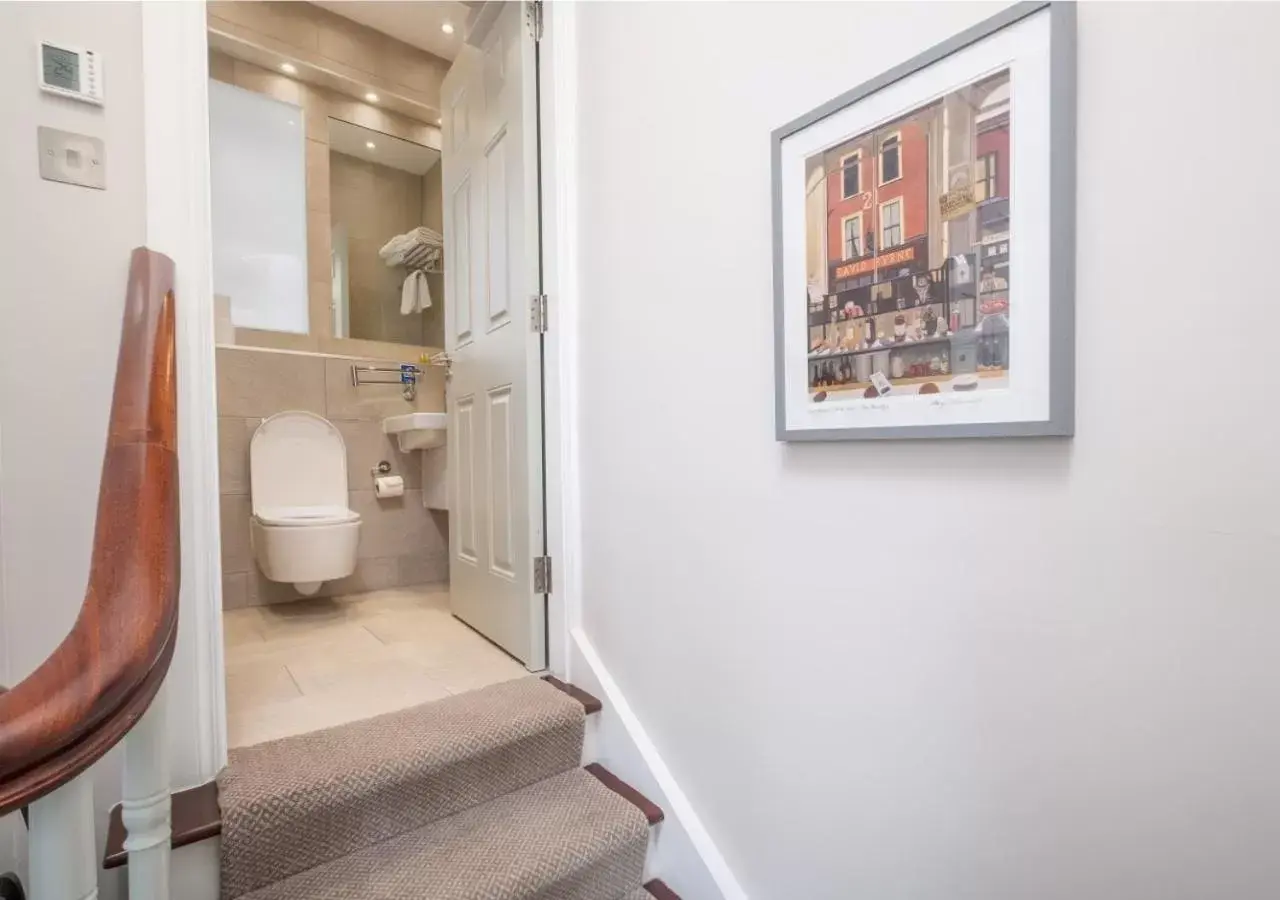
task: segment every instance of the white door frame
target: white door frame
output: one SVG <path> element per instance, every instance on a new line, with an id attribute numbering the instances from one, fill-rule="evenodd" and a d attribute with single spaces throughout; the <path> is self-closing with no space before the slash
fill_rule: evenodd
<path id="1" fill-rule="evenodd" d="M 176 332 L 181 563 L 178 640 L 166 682 L 172 697 L 169 719 L 172 788 L 181 789 L 210 781 L 226 763 L 225 685 L 221 609 L 221 568 L 209 172 L 206 10 L 203 2 L 141 3 L 147 245 L 175 260 Z"/>
<path id="2" fill-rule="evenodd" d="M 173 788 L 180 789 L 212 780 L 227 760 L 227 729 L 224 690 L 216 396 L 209 187 L 207 23 L 204 1 L 175 3 L 141 3 L 148 246 L 172 257 L 176 265 L 180 489 L 182 541 L 179 639 L 169 676 Z M 580 621 L 581 543 L 578 467 L 578 245 L 576 4 L 547 3 L 540 54 L 544 287 L 550 299 L 550 328 L 546 337 L 544 362 L 547 543 L 553 560 L 553 587 L 548 610 L 548 668 L 558 675 L 569 678 L 569 633 Z"/>

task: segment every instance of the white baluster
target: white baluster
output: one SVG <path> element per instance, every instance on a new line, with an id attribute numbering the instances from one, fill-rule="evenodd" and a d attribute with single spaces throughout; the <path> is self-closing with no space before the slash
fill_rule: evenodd
<path id="1" fill-rule="evenodd" d="M 171 823 L 170 770 L 166 731 L 167 684 L 163 684 L 147 712 L 124 740 L 124 762 L 122 820 L 126 830 L 124 849 L 128 852 L 129 900 L 169 900 Z M 44 900 L 36 894 L 31 900 Z"/>
<path id="2" fill-rule="evenodd" d="M 97 900 L 97 862 L 92 781 L 87 772 L 30 805 L 30 830 L 28 842 L 30 877 L 29 896 L 34 900 Z"/>

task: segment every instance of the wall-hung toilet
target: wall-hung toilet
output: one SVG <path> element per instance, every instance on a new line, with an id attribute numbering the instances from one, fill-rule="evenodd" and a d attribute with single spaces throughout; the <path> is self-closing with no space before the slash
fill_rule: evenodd
<path id="1" fill-rule="evenodd" d="M 255 559 L 265 576 L 272 581 L 292 583 L 304 595 L 314 594 L 323 582 L 344 577 L 355 571 L 361 517 L 349 508 L 345 442 L 331 422 L 310 412 L 287 411 L 268 417 L 257 427 L 250 444 L 251 536 Z"/>

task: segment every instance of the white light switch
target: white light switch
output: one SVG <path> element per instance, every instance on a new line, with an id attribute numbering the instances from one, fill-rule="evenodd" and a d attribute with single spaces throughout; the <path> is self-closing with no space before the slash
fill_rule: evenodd
<path id="1" fill-rule="evenodd" d="M 39 165 L 40 176 L 44 179 L 102 190 L 106 188 L 104 143 L 100 138 L 38 126 Z"/>

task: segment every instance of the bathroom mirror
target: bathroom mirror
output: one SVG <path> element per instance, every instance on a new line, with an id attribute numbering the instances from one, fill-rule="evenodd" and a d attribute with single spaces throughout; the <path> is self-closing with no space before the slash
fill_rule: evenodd
<path id="1" fill-rule="evenodd" d="M 442 188 L 439 150 L 337 119 L 329 119 L 329 201 L 332 290 L 332 332 L 335 337 L 427 346 L 443 346 Z"/>
<path id="2" fill-rule="evenodd" d="M 211 80 L 209 88 L 212 246 L 214 293 L 228 300 L 230 318 L 235 327 L 298 334 L 309 332 L 307 209 L 303 112 L 299 106 L 232 85 Z"/>

